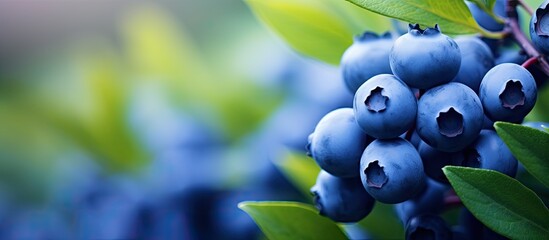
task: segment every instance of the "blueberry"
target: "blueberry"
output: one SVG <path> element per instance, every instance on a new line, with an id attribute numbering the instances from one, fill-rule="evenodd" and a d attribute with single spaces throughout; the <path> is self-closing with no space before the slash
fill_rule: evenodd
<path id="1" fill-rule="evenodd" d="M 395 205 L 395 209 L 399 217 L 404 225 L 413 217 L 426 214 L 437 214 L 441 213 L 444 207 L 444 200 L 445 194 L 449 187 L 448 187 L 428 178 L 427 185 L 424 191 L 411 199 L 401 203 Z"/>
<path id="2" fill-rule="evenodd" d="M 406 83 L 410 87 L 422 89 L 426 89 L 449 82 L 455 77 L 459 70 L 461 62 L 460 50 L 456 42 L 449 37 L 441 33 L 437 24 L 434 28 L 428 28 L 424 30 L 420 29 L 418 24 L 413 25 L 409 24 L 409 33 L 403 35 L 396 40 L 391 51 L 390 58 L 390 63 L 393 74 Z"/>
<path id="3" fill-rule="evenodd" d="M 506 145 L 497 134 L 495 131 L 489 130 L 482 130 L 479 136 L 471 146 L 464 150 L 464 161 L 462 165 L 472 167 L 495 170 L 510 176 L 515 177 L 517 170 L 517 161 L 512 154 Z"/>
<path id="4" fill-rule="evenodd" d="M 530 34 L 532 42 L 537 49 L 544 54 L 549 54 L 549 13 L 548 15 L 549 10 L 546 6 L 549 4 L 549 0 L 545 0 L 539 7 L 532 16 L 530 23 Z"/>
<path id="5" fill-rule="evenodd" d="M 355 95 L 353 107 L 355 116 L 358 124 L 364 132 L 373 137 L 383 139 L 397 137 L 414 126 L 417 110 L 417 101 L 414 94 L 406 84 L 390 74 L 381 74 L 373 77 L 363 84 L 358 90 Z"/>
<path id="6" fill-rule="evenodd" d="M 405 140 L 400 138 L 395 138 L 386 140 L 378 139 L 369 144 L 362 156 L 360 164 L 362 183 L 370 195 L 380 202 L 392 204 L 405 201 L 415 196 L 423 190 L 426 180 L 420 156 L 412 144 Z"/>
<path id="7" fill-rule="evenodd" d="M 505 63 L 496 66 L 489 71 L 482 80 L 480 87 L 479 95 L 486 114 L 492 121 L 497 121 L 520 122 L 531 110 L 534 106 L 537 96 L 537 89 L 535 81 L 531 73 L 520 65 L 509 63 Z"/>
<path id="8" fill-rule="evenodd" d="M 484 115 L 482 105 L 475 92 L 468 87 L 460 83 L 451 82 L 428 90 L 418 101 L 418 114 L 416 124 L 416 130 L 423 141 L 435 148 L 441 151 L 450 152 L 456 152 L 461 150 L 474 141 L 480 132 L 483 124 Z"/>
<path id="9" fill-rule="evenodd" d="M 462 208 L 460 212 L 459 218 L 459 222 L 460 230 L 461 234 L 466 237 L 460 239 L 474 239 L 489 240 L 493 240 L 508 239 L 494 232 L 473 216 L 470 211 L 466 208 Z"/>
<path id="10" fill-rule="evenodd" d="M 436 215 L 427 214 L 412 218 L 408 223 L 406 227 L 406 240 L 422 240 L 426 239 L 447 240 L 452 240 L 452 232 L 443 219 Z"/>
<path id="11" fill-rule="evenodd" d="M 423 163 L 425 174 L 429 177 L 441 183 L 449 184 L 448 180 L 442 170 L 443 167 L 449 165 L 461 165 L 463 161 L 463 155 L 461 152 L 453 153 L 443 152 L 436 149 L 422 141 L 419 145 L 418 151 L 421 157 Z"/>
<path id="12" fill-rule="evenodd" d="M 494 126 L 492 125 L 494 125 L 494 121 L 490 120 L 490 118 L 488 118 L 485 114 L 484 117 L 482 129 L 495 130 Z"/>
<path id="13" fill-rule="evenodd" d="M 317 178 L 316 184 L 311 188 L 311 192 L 314 196 L 315 205 L 320 212 L 321 215 L 328 217 L 337 222 L 356 222 L 367 216 L 371 211 L 375 203 L 375 199 L 368 194 L 363 187 L 359 178 L 339 178 L 331 175 L 325 171 L 321 171 Z"/>
<path id="14" fill-rule="evenodd" d="M 391 73 L 391 69 L 389 63 L 389 54 L 394 41 L 391 34 L 388 32 L 380 36 L 371 32 L 364 32 L 363 34 L 354 38 L 354 42 L 343 54 L 340 65 L 344 81 L 348 89 L 353 93 L 367 80 L 376 75 L 386 73 Z"/>
<path id="15" fill-rule="evenodd" d="M 527 60 L 528 58 L 526 55 L 517 49 L 504 49 L 500 51 L 500 56 L 496 59 L 495 60 L 495 64 L 498 65 L 504 63 L 510 63 L 521 64 Z"/>
<path id="16" fill-rule="evenodd" d="M 479 25 L 485 29 L 490 31 L 494 31 L 494 32 L 503 30 L 504 26 L 504 23 L 498 23 L 497 21 L 471 1 L 465 1 L 474 18 Z M 494 13 L 502 18 L 506 18 L 505 5 L 505 0 L 496 0 L 496 2 L 493 9 L 492 9 Z"/>
<path id="17" fill-rule="evenodd" d="M 361 129 L 356 122 L 352 108 L 341 108 L 333 111 L 324 116 L 319 122 L 309 139 L 308 150 L 310 154 L 320 167 L 324 170 L 335 176 L 342 177 L 359 177 L 359 165 L 361 156 L 368 143 L 368 137 Z"/>
<path id="18" fill-rule="evenodd" d="M 476 92 L 478 92 L 481 81 L 485 74 L 495 65 L 493 56 L 488 46 L 478 38 L 474 37 L 461 37 L 454 40 L 459 45 L 461 56 L 461 65 L 458 73 L 453 81 L 465 84 Z"/>

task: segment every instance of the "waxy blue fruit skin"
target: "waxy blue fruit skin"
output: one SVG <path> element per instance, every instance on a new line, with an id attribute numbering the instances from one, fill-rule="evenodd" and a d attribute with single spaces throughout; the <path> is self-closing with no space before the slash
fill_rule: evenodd
<path id="1" fill-rule="evenodd" d="M 384 203 L 393 204 L 402 202 L 412 198 L 423 190 L 426 183 L 426 179 L 421 160 L 418 153 L 412 144 L 405 140 L 400 138 L 395 138 L 386 140 L 378 139 L 369 144 L 362 156 L 360 166 L 360 172 L 362 183 L 369 194 L 377 200 Z"/>
<path id="2" fill-rule="evenodd" d="M 446 152 L 456 152 L 462 150 L 475 140 L 482 128 L 484 120 L 483 108 L 481 103 L 475 92 L 468 87 L 460 83 L 451 82 L 428 90 L 418 101 L 418 112 L 416 124 L 416 130 L 423 141 L 438 150 Z"/>
<path id="3" fill-rule="evenodd" d="M 363 187 L 359 178 L 339 178 L 329 174 L 325 171 L 321 171 L 318 175 L 316 183 L 311 189 L 312 195 L 313 193 L 315 205 L 320 212 L 321 215 L 328 217 L 337 222 L 355 222 L 359 221 L 368 215 L 371 211 L 375 203 L 375 199 L 367 193 Z"/>
<path id="4" fill-rule="evenodd" d="M 461 63 L 459 71 L 453 81 L 462 83 L 466 85 L 476 92 L 478 92 L 480 84 L 485 74 L 495 65 L 493 56 L 489 47 L 477 37 L 462 37 L 455 39 L 455 41 L 459 47 L 461 55 Z"/>
<path id="5" fill-rule="evenodd" d="M 486 115 L 493 121 L 521 122 L 525 116 L 529 113 L 534 106 L 537 96 L 537 90 L 536 83 L 531 73 L 520 65 L 509 63 L 505 63 L 496 66 L 489 71 L 484 77 L 481 83 L 479 94 Z"/>
<path id="6" fill-rule="evenodd" d="M 494 170 L 515 178 L 517 171 L 517 161 L 501 138 L 497 134 L 495 131 L 489 130 L 482 130 L 479 136 L 464 152 L 464 159 L 463 166 Z"/>
<path id="7" fill-rule="evenodd" d="M 366 32 L 354 38 L 354 42 L 343 54 L 340 65 L 342 74 L 345 84 L 351 93 L 355 93 L 360 86 L 367 80 L 376 75 L 385 73 L 390 75 L 391 71 L 389 63 L 389 54 L 393 44 L 394 40 L 391 34 L 388 32 L 380 36 L 371 32 Z"/>
<path id="8" fill-rule="evenodd" d="M 530 23 L 530 34 L 533 45 L 541 52 L 544 54 L 549 54 L 549 7 L 548 9 L 549 0 L 545 0 L 539 7 L 532 16 Z"/>
<path id="9" fill-rule="evenodd" d="M 361 129 L 370 136 L 380 139 L 395 138 L 414 126 L 417 110 L 417 101 L 413 92 L 406 84 L 392 75 L 388 74 L 377 75 L 370 79 L 361 86 L 356 93 L 354 99 L 353 108 L 356 120 Z"/>
<path id="10" fill-rule="evenodd" d="M 444 200 L 445 194 L 450 187 L 439 183 L 432 179 L 428 178 L 426 188 L 419 194 L 413 198 L 404 202 L 394 205 L 397 214 L 399 218 L 404 225 L 412 218 L 420 215 L 429 214 L 438 214 L 442 212 L 444 208 Z"/>
<path id="11" fill-rule="evenodd" d="M 317 125 L 314 131 L 309 137 L 309 143 L 307 147 L 308 152 L 321 168 L 334 176 L 343 177 L 359 177 L 359 165 L 361 156 L 368 143 L 369 138 L 361 129 L 356 122 L 352 108 L 340 108 L 329 113 L 322 118 Z"/>
<path id="12" fill-rule="evenodd" d="M 448 179 L 441 169 L 445 166 L 450 165 L 458 166 L 462 164 L 464 157 L 462 153 L 460 152 L 451 153 L 447 152 L 443 152 L 436 149 L 421 141 L 418 148 L 419 153 L 423 163 L 425 174 L 432 179 L 445 184 L 449 184 Z"/>
<path id="13" fill-rule="evenodd" d="M 459 48 L 455 41 L 449 37 L 441 33 L 437 25 L 433 28 L 428 28 L 424 30 L 420 29 L 418 24 L 413 25 L 409 25 L 409 32 L 403 35 L 396 40 L 390 54 L 390 64 L 393 74 L 406 83 L 410 87 L 422 89 L 426 89 L 449 82 L 455 77 L 459 70 L 461 62 L 461 57 Z"/>
<path id="14" fill-rule="evenodd" d="M 504 23 L 499 23 L 493 18 L 485 12 L 474 3 L 470 1 L 465 1 L 474 18 L 479 25 L 485 29 L 490 31 L 494 31 L 494 32 L 503 30 L 504 27 Z M 505 6 L 505 0 L 496 0 L 496 2 L 494 5 L 493 11 L 496 15 L 501 17 L 502 19 L 506 17 Z"/>
<path id="15" fill-rule="evenodd" d="M 422 240 L 426 239 L 447 240 L 452 240 L 452 231 L 441 217 L 434 215 L 427 214 L 412 218 L 408 223 L 406 227 L 406 240 Z"/>

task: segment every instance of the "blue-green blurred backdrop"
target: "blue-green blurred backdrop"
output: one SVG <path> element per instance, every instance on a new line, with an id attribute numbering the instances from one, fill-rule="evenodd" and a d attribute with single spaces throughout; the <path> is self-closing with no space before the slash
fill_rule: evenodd
<path id="1" fill-rule="evenodd" d="M 349 106 L 351 97 L 342 86 L 337 69 L 296 55 L 255 19 L 244 2 L 235 0 L 179 1 L 0 1 L 0 239 L 125 239 L 129 238 L 160 239 L 257 238 L 260 233 L 249 217 L 235 207 L 242 200 L 308 200 L 290 184 L 273 164 L 282 162 L 295 151 L 302 152 L 308 134 L 322 115 L 337 106 Z"/>

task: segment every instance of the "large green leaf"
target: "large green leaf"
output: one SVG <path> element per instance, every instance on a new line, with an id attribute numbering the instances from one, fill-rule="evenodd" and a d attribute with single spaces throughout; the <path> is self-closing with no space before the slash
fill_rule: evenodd
<path id="1" fill-rule="evenodd" d="M 516 180 L 506 175 L 492 170 L 488 170 L 462 167 L 446 166 L 443 170 L 454 189 L 466 207 L 470 210 L 473 215 L 491 229 L 503 235 L 512 239 L 545 239 L 549 234 L 549 211 L 536 194 Z"/>
<path id="2" fill-rule="evenodd" d="M 313 207 L 306 204 L 295 202 L 242 202 L 237 206 L 251 216 L 261 229 L 268 239 L 274 240 L 309 239 L 313 240 L 320 239 L 334 240 L 347 238 L 338 225 L 329 219 L 318 214 L 318 211 Z"/>
<path id="3" fill-rule="evenodd" d="M 398 19 L 412 23 L 418 23 L 427 26 L 433 26 L 438 23 L 443 33 L 453 34 L 482 33 L 485 35 L 492 35 L 481 28 L 476 22 L 463 0 L 448 0 L 444 1 L 436 0 L 412 0 L 408 1 L 392 0 L 347 0 L 359 6 L 369 10 L 389 17 Z"/>
<path id="4" fill-rule="evenodd" d="M 353 36 L 367 30 L 379 33 L 389 30 L 391 25 L 389 19 L 357 7 L 345 1 L 333 0 L 248 0 L 246 1 L 256 16 L 268 27 L 281 37 L 293 48 L 297 51 L 303 54 L 337 66 L 344 51 L 352 44 Z"/>
<path id="5" fill-rule="evenodd" d="M 524 166 L 526 170 L 542 183 L 549 187 L 549 133 L 532 128 L 516 124 L 501 122 L 495 122 L 495 128 L 498 134 L 506 144 L 514 155 Z"/>

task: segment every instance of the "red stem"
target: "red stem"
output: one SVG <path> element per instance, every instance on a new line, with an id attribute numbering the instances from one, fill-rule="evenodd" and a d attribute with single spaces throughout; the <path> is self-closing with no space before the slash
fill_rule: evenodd
<path id="1" fill-rule="evenodd" d="M 521 65 L 521 66 L 525 68 L 528 68 L 534 64 L 537 64 L 538 62 L 538 58 L 536 57 L 532 57 L 528 59 Z"/>

